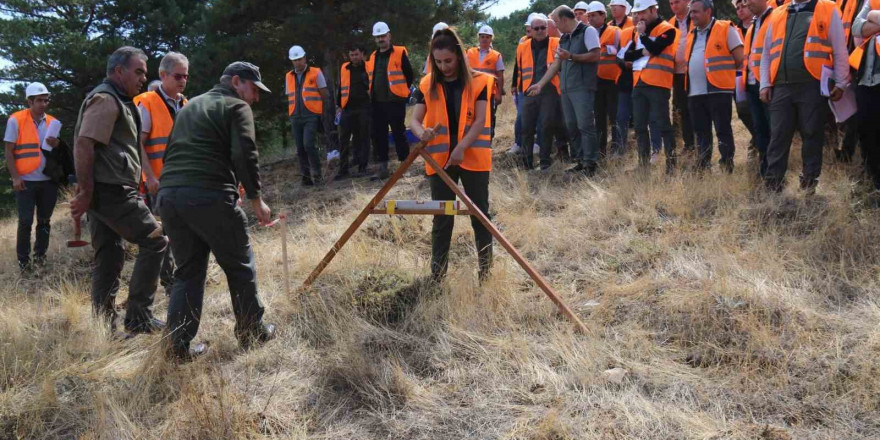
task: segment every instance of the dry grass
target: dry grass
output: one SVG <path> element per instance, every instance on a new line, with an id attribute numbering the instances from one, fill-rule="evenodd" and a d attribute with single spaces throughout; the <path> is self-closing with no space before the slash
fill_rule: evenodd
<path id="1" fill-rule="evenodd" d="M 499 157 L 491 186 L 492 211 L 504 232 L 586 322 L 591 332 L 580 336 L 499 246 L 492 278 L 483 288 L 476 285 L 476 260 L 468 221 L 457 222 L 448 288 L 438 291 L 427 287 L 430 218 L 371 218 L 305 297 L 287 297 L 283 292 L 279 230 L 254 230 L 260 287 L 270 321 L 279 324 L 280 337 L 262 348 L 243 354 L 232 337 L 233 320 L 223 277 L 216 267 L 212 270 L 200 338 L 212 342 L 212 354 L 190 366 L 174 367 L 161 359 L 159 335 L 115 343 L 90 315 L 87 294 L 89 250 L 62 249 L 70 228 L 65 206 L 57 210 L 50 258 L 51 272 L 37 280 L 19 280 L 14 269 L 14 218 L 2 222 L 0 314 L 0 439 L 268 439 L 319 438 L 687 439 L 867 439 L 880 437 L 880 210 L 868 207 L 852 169 L 827 163 L 817 197 L 807 200 L 793 188 L 776 197 L 752 190 L 744 152 L 739 149 L 736 174 L 664 178 L 658 169 L 647 179 L 628 172 L 635 158 L 609 166 L 607 175 L 591 181 L 566 181 L 561 164 L 545 175 L 516 172 Z M 303 279 L 377 188 L 365 182 L 334 184 L 320 190 L 302 190 L 288 162 L 267 174 L 274 209 L 293 206 L 290 255 L 294 283 Z M 412 172 L 394 193 L 397 198 L 427 198 L 430 191 L 420 173 Z M 621 382 L 608 380 L 602 372 L 618 366 L 629 371 Z M 512 107 L 506 102 L 498 127 L 512 127 Z M 506 150 L 512 135 L 503 128 L 495 147 Z M 163 316 L 166 303 L 160 292 L 156 314 Z M 745 145 L 744 130 L 737 126 L 739 144 Z"/>

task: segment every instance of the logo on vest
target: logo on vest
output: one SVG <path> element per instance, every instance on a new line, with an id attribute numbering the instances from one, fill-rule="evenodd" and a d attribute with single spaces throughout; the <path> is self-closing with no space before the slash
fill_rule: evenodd
<path id="1" fill-rule="evenodd" d="M 718 43 L 716 43 L 715 46 L 716 50 L 721 50 L 722 46 Z"/>

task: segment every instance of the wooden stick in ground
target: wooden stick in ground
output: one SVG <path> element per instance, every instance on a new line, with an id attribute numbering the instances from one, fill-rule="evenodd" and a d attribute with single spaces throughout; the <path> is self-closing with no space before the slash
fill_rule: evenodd
<path id="1" fill-rule="evenodd" d="M 428 164 L 436 170 L 438 175 L 466 206 L 471 213 L 483 224 L 496 239 L 528 274 L 568 319 L 572 321 L 580 332 L 587 333 L 587 328 L 583 323 L 550 286 L 547 282 L 501 233 L 487 217 L 473 203 L 470 199 L 449 176 L 442 167 L 423 149 L 418 152 Z"/>
<path id="2" fill-rule="evenodd" d="M 426 143 L 424 142 L 419 142 L 412 149 L 409 155 L 360 213 L 354 221 L 337 241 L 303 283 L 299 291 L 307 290 L 315 280 L 332 260 L 371 213 L 374 208 L 381 202 L 390 190 L 403 175 L 407 169 L 419 155 Z"/>
<path id="3" fill-rule="evenodd" d="M 287 236 L 288 234 L 287 217 L 286 213 L 282 212 L 280 216 L 282 244 L 283 274 L 286 294 L 290 295 L 290 281 L 288 264 Z"/>

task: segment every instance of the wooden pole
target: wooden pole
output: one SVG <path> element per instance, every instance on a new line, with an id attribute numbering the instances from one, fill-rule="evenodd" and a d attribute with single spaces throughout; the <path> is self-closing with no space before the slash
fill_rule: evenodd
<path id="1" fill-rule="evenodd" d="M 580 332 L 587 333 L 587 328 L 583 323 L 556 293 L 547 282 L 528 262 L 500 232 L 482 211 L 477 208 L 470 199 L 449 176 L 442 167 L 424 150 L 419 150 L 419 153 L 428 164 L 436 171 L 438 175 L 468 208 L 471 213 L 486 227 L 493 236 L 529 275 L 566 317 L 572 321 Z"/>
<path id="2" fill-rule="evenodd" d="M 288 261 L 287 238 L 288 234 L 287 215 L 283 211 L 280 216 L 282 243 L 283 274 L 286 294 L 290 295 L 291 292 L 290 287 L 290 281 Z"/>
<path id="3" fill-rule="evenodd" d="M 390 190 L 403 175 L 407 169 L 415 160 L 419 156 L 419 152 L 424 148 L 426 142 L 419 142 L 412 149 L 409 155 L 360 213 L 354 221 L 337 241 L 320 262 L 310 274 L 300 287 L 300 291 L 308 289 L 314 281 L 321 273 L 371 213 L 376 206 L 381 202 Z"/>

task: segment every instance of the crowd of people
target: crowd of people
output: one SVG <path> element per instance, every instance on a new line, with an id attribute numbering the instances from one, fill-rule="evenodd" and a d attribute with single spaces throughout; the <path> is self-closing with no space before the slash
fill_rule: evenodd
<path id="1" fill-rule="evenodd" d="M 716 136 L 721 171 L 733 172 L 736 143 L 731 126 L 734 108 L 751 135 L 748 153 L 760 163 L 756 171 L 770 192 L 783 189 L 793 134 L 797 129 L 802 140 L 801 190 L 814 192 L 821 172 L 825 128 L 832 112 L 846 132 L 843 152 L 850 155 L 859 144 L 864 165 L 874 188 L 880 190 L 880 117 L 871 100 L 880 94 L 880 0 L 789 0 L 735 0 L 738 22 L 716 19 L 714 0 L 670 0 L 673 17 L 661 17 L 656 0 L 613 0 L 558 7 L 549 14 L 530 14 L 516 50 L 510 91 L 517 108 L 514 145 L 507 152 L 524 169 L 548 169 L 556 159 L 575 162 L 568 172 L 590 178 L 607 162 L 626 155 L 630 125 L 634 128 L 639 166 L 646 171 L 664 155 L 666 173 L 676 172 L 679 136 L 685 152 L 694 152 L 698 169 L 710 169 Z M 75 223 L 87 214 L 95 261 L 91 291 L 94 310 L 123 338 L 168 329 L 171 355 L 183 361 L 205 352 L 205 344 L 192 344 L 199 326 L 210 253 L 226 274 L 236 320 L 235 334 L 244 348 L 272 339 L 276 327 L 263 322 L 264 309 L 257 292 L 255 262 L 241 200 L 246 197 L 261 225 L 271 223 L 271 211 L 262 198 L 252 105 L 268 90 L 257 66 L 240 60 L 227 66 L 213 89 L 189 101 L 183 96 L 189 77 L 189 61 L 182 53 L 168 52 L 159 64 L 159 80 L 141 93 L 147 78 L 147 57 L 139 48 L 120 47 L 108 58 L 106 78 L 83 100 L 75 126 L 72 173 L 58 162 L 60 122 L 47 113 L 51 92 L 40 82 L 26 87 L 27 108 L 10 116 L 5 132 L 6 156 L 18 206 L 17 259 L 23 274 L 45 262 L 59 181 L 74 173 L 77 185 L 69 208 Z M 365 46 L 352 45 L 331 89 L 321 69 L 310 65 L 304 48 L 294 44 L 287 53 L 292 65 L 283 84 L 303 185 L 318 185 L 327 177 L 315 141 L 326 110 L 336 107 L 340 151 L 336 180 L 366 176 L 379 182 L 388 178 L 390 139 L 400 162 L 411 153 L 406 126 L 447 174 L 461 185 L 477 207 L 488 216 L 496 109 L 506 95 L 503 56 L 493 48 L 494 33 L 490 25 L 478 27 L 479 45 L 466 50 L 456 31 L 442 22 L 433 27 L 426 68 L 417 82 L 406 47 L 394 44 L 389 25 L 378 21 L 371 29 L 376 48 L 368 55 Z M 438 283 L 446 275 L 454 216 L 437 216 L 433 219 L 431 275 Z M 138 247 L 120 331 L 116 300 L 125 259 L 125 241 Z M 490 275 L 493 236 L 473 217 L 480 281 Z M 455 199 L 433 166 L 425 164 L 433 200 Z M 152 304 L 160 282 L 170 296 L 167 324 L 153 316 Z M 35 214 L 38 226 L 31 260 L 31 236 Z M 407 125 L 407 103 L 415 105 Z"/>

